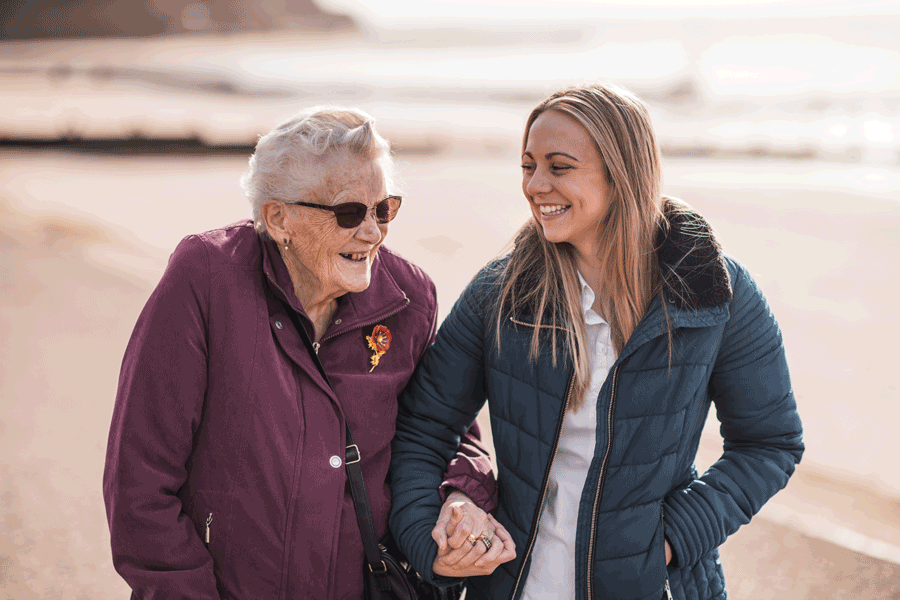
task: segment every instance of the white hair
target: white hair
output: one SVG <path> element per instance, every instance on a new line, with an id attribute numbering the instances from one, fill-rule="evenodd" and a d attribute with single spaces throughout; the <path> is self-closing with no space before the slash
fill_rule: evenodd
<path id="1" fill-rule="evenodd" d="M 250 203 L 257 233 L 262 236 L 269 237 L 260 211 L 267 200 L 289 202 L 301 198 L 321 186 L 330 165 L 328 159 L 344 153 L 354 157 L 372 160 L 380 167 L 386 184 L 390 188 L 393 184 L 394 166 L 389 144 L 375 129 L 373 117 L 358 109 L 336 106 L 316 106 L 302 111 L 260 138 L 249 161 L 249 170 L 241 177 L 241 185 Z"/>

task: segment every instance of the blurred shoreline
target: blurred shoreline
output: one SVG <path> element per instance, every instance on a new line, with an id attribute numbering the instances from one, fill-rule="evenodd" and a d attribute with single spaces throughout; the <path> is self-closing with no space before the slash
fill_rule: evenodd
<path id="1" fill-rule="evenodd" d="M 0 149 L 49 150 L 53 151 L 131 154 L 152 154 L 179 153 L 195 155 L 250 154 L 255 147 L 255 140 L 212 143 L 203 137 L 147 138 L 143 132 L 135 131 L 127 138 L 88 138 L 70 131 L 63 138 L 50 139 L 19 137 L 0 137 Z M 708 142 L 681 145 L 669 139 L 663 139 L 660 146 L 663 157 L 686 159 L 723 160 L 743 159 L 762 160 L 807 161 L 817 163 L 871 164 L 862 160 L 863 151 L 858 148 L 850 148 L 839 152 L 820 150 L 809 147 L 783 148 L 761 145 L 751 145 L 744 147 L 731 147 Z M 392 145 L 392 153 L 399 155 L 444 155 L 453 153 L 498 156 L 516 153 L 518 139 L 501 139 L 500 136 L 475 140 L 447 140 L 444 133 L 424 136 L 416 132 L 400 132 L 388 125 L 379 128 L 395 141 Z M 900 166 L 900 149 L 895 160 L 889 160 L 886 156 L 873 164 L 887 166 Z"/>
<path id="2" fill-rule="evenodd" d="M 330 31 L 310 29 L 146 37 L 54 40 L 0 40 L 0 110 L 11 117 L 0 119 L 0 143 L 109 143 L 132 140 L 150 144 L 180 140 L 213 148 L 252 147 L 257 137 L 304 106 L 327 103 L 354 104 L 372 113 L 395 145 L 433 153 L 444 152 L 448 143 L 476 152 L 502 153 L 518 146 L 523 122 L 531 108 L 548 94 L 568 84 L 603 79 L 623 84 L 648 102 L 661 146 L 670 156 L 764 158 L 890 165 L 900 165 L 900 46 L 889 32 L 900 30 L 900 16 L 877 20 L 832 18 L 732 20 L 549 22 L 543 31 L 525 23 L 517 27 L 395 28 L 362 22 L 353 28 Z"/>

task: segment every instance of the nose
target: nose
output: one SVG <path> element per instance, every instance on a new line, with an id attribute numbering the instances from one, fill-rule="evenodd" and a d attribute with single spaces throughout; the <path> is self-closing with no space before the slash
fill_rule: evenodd
<path id="1" fill-rule="evenodd" d="M 525 191 L 528 196 L 534 196 L 549 192 L 551 188 L 550 184 L 546 176 L 541 170 L 536 168 L 532 173 L 525 175 L 524 185 Z"/>
<path id="2" fill-rule="evenodd" d="M 381 227 L 376 221 L 374 209 L 371 209 L 367 212 L 366 217 L 363 221 L 357 228 L 355 235 L 357 238 L 371 244 L 376 244 L 380 242 L 384 236 Z"/>

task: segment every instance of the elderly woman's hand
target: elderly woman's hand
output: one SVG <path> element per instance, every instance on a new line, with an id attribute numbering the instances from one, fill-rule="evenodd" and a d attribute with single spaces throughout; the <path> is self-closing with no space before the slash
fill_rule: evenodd
<path id="1" fill-rule="evenodd" d="M 483 511 L 463 493 L 456 491 L 450 494 L 443 506 L 438 520 L 432 532 L 432 537 L 438 545 L 438 553 L 433 565 L 434 572 L 439 575 L 453 577 L 464 577 L 490 574 L 501 564 L 516 558 L 515 545 L 507 530 L 490 515 Z"/>

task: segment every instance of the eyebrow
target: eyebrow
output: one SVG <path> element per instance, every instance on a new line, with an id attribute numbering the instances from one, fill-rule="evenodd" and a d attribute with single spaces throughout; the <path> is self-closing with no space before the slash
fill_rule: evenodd
<path id="1" fill-rule="evenodd" d="M 551 159 L 555 156 L 563 156 L 568 158 L 576 162 L 581 162 L 573 156 L 563 152 L 552 152 L 546 154 L 545 157 L 547 160 Z M 532 159 L 534 158 L 531 152 L 526 151 L 522 155 Z"/>

